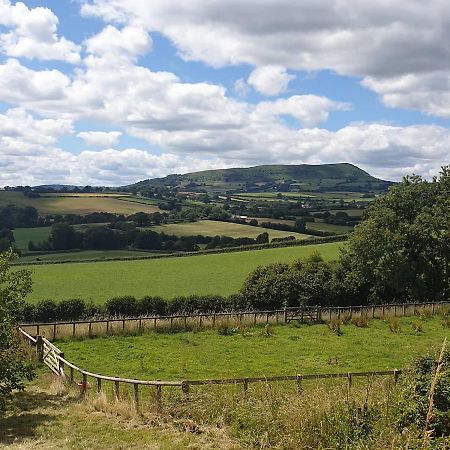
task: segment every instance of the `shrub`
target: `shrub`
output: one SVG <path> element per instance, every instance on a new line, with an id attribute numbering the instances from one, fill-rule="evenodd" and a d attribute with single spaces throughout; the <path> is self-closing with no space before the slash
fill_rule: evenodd
<path id="1" fill-rule="evenodd" d="M 369 326 L 369 322 L 367 316 L 363 316 L 361 317 L 356 317 L 352 318 L 351 323 L 357 327 L 366 328 Z"/>
<path id="2" fill-rule="evenodd" d="M 35 309 L 35 320 L 39 321 L 48 322 L 57 320 L 57 304 L 53 300 L 47 299 L 46 300 L 42 300 L 37 303 Z"/>
<path id="3" fill-rule="evenodd" d="M 328 323 L 328 327 L 331 331 L 339 336 L 343 335 L 343 333 L 341 329 L 341 325 L 342 323 L 340 319 L 336 318 L 332 318 Z"/>
<path id="4" fill-rule="evenodd" d="M 222 336 L 231 336 L 235 334 L 236 333 L 236 329 L 228 326 L 227 324 L 223 323 L 222 323 L 218 326 L 217 330 L 218 334 Z"/>
<path id="5" fill-rule="evenodd" d="M 106 310 L 108 314 L 112 316 L 116 315 L 121 316 L 133 316 L 137 314 L 137 302 L 135 297 L 131 296 L 119 296 L 107 300 L 105 304 Z"/>
<path id="6" fill-rule="evenodd" d="M 390 317 L 388 320 L 388 322 L 389 328 L 391 332 L 396 333 L 400 331 L 400 326 L 399 319 L 396 317 Z"/>
<path id="7" fill-rule="evenodd" d="M 81 318 L 85 316 L 86 306 L 84 300 L 80 299 L 71 299 L 67 300 L 64 300 L 58 303 L 56 307 L 56 314 L 58 320 L 76 320 Z"/>
<path id="8" fill-rule="evenodd" d="M 157 296 L 146 296 L 137 301 L 137 310 L 138 314 L 143 315 L 162 315 L 166 314 L 167 308 L 167 304 L 166 300 L 161 297 Z"/>

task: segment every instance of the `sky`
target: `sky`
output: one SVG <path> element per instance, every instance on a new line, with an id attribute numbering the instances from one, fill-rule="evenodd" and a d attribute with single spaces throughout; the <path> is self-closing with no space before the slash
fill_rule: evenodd
<path id="1" fill-rule="evenodd" d="M 417 173 L 428 179 L 439 173 L 440 167 L 450 163 L 450 19 L 448 0 L 237 0 L 26 0 L 22 2 L 0 0 L 0 186 L 11 185 L 65 184 L 117 186 L 174 173 L 183 173 L 214 168 L 245 167 L 263 164 L 313 164 L 351 162 L 381 179 L 399 180 L 407 174 Z"/>

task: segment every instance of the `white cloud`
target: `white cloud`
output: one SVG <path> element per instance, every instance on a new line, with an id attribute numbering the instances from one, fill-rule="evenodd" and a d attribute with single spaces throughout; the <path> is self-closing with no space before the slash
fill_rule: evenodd
<path id="1" fill-rule="evenodd" d="M 36 119 L 21 109 L 14 109 L 0 115 L 0 186 L 5 185 L 55 183 L 113 185 L 127 184 L 143 179 L 184 172 L 221 167 L 248 166 L 259 164 L 287 164 L 352 162 L 380 178 L 397 179 L 408 173 L 418 173 L 428 177 L 437 174 L 441 165 L 449 162 L 450 131 L 443 127 L 428 125 L 401 127 L 377 124 L 356 124 L 345 127 L 335 132 L 318 128 L 294 130 L 281 124 L 270 124 L 263 121 L 251 123 L 241 130 L 220 130 L 216 133 L 205 131 L 178 131 L 160 136 L 161 145 L 165 152 L 157 156 L 146 150 L 129 148 L 125 150 L 104 149 L 99 151 L 82 150 L 79 154 L 73 154 L 57 147 L 58 136 L 73 133 L 72 123 L 64 119 Z M 204 157 L 202 146 L 206 148 L 214 147 L 217 151 L 208 153 L 208 158 Z"/>
<path id="2" fill-rule="evenodd" d="M 107 132 L 95 131 L 91 131 L 87 132 L 81 132 L 77 134 L 77 137 L 83 139 L 88 146 L 93 147 L 112 147 L 116 146 L 120 138 L 123 133 L 116 131 Z"/>
<path id="3" fill-rule="evenodd" d="M 290 0 L 228 0 L 225 8 L 221 2 L 206 0 L 195 0 L 181 3 L 176 0 L 91 0 L 84 3 L 81 10 L 84 15 L 101 17 L 105 20 L 129 25 L 138 24 L 148 30 L 161 32 L 176 45 L 181 56 L 187 60 L 198 60 L 214 66 L 222 66 L 245 63 L 255 67 L 276 66 L 305 71 L 331 70 L 340 74 L 362 77 L 365 85 L 379 93 L 387 106 L 401 106 L 416 109 L 431 114 L 450 117 L 447 98 L 450 75 L 450 18 L 447 0 L 412 1 L 402 0 L 383 0 L 376 2 L 364 0 L 304 0 L 300 3 Z M 404 80 L 411 75 L 420 91 L 416 96 L 413 86 L 404 93 Z M 400 86 L 398 91 L 392 86 Z M 439 95 L 446 97 L 440 101 Z"/>
<path id="4" fill-rule="evenodd" d="M 250 75 L 248 78 L 248 84 L 250 85 L 259 92 L 267 96 L 275 96 L 287 90 L 289 82 L 296 78 L 295 76 L 287 73 L 286 69 L 280 66 L 271 65 L 256 68 Z"/>
<path id="5" fill-rule="evenodd" d="M 245 97 L 248 95 L 249 91 L 249 87 L 245 80 L 243 78 L 239 78 L 241 79 L 236 80 L 233 87 L 234 92 L 240 97 Z"/>
<path id="6" fill-rule="evenodd" d="M 145 54 L 151 50 L 152 44 L 151 38 L 144 29 L 137 27 L 125 27 L 121 30 L 109 25 L 99 33 L 86 40 L 85 44 L 87 52 L 97 57 L 106 58 L 111 62 L 115 59 L 124 60 L 133 60 L 138 56 Z"/>
<path id="7" fill-rule="evenodd" d="M 44 60 L 59 60 L 74 64 L 80 62 L 80 47 L 74 43 L 62 37 L 58 37 L 57 32 L 58 19 L 50 9 L 42 7 L 29 9 L 24 3 L 18 2 L 13 5 L 9 0 L 0 0 L 0 24 L 11 30 L 6 33 L 0 34 L 0 50 L 10 57 L 19 57 L 34 58 Z"/>

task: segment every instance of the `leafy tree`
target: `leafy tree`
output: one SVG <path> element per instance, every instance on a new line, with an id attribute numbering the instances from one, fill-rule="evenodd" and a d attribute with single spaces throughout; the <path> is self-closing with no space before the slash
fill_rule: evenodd
<path id="1" fill-rule="evenodd" d="M 256 242 L 257 244 L 261 244 L 268 243 L 269 241 L 269 234 L 266 232 L 264 232 L 260 234 L 256 237 Z"/>
<path id="2" fill-rule="evenodd" d="M 54 250 L 66 250 L 80 248 L 81 246 L 81 233 L 76 232 L 74 228 L 70 225 L 63 223 L 57 223 L 52 226 L 50 235 L 48 240 L 51 246 Z"/>
<path id="3" fill-rule="evenodd" d="M 341 268 L 340 279 L 348 289 L 358 293 L 373 302 L 405 300 L 409 301 L 442 300 L 450 296 L 450 171 L 448 167 L 442 169 L 440 176 L 429 183 L 418 176 L 408 176 L 397 186 L 391 188 L 387 195 L 377 198 L 369 207 L 366 218 L 361 224 L 357 225 L 341 255 Z"/>
<path id="4" fill-rule="evenodd" d="M 27 357 L 16 331 L 16 324 L 19 317 L 24 306 L 24 298 L 32 289 L 31 277 L 30 272 L 25 270 L 11 271 L 11 264 L 16 256 L 11 250 L 0 255 L 0 410 L 6 396 L 16 389 L 23 389 L 25 380 L 31 380 L 34 375 L 32 366 Z"/>

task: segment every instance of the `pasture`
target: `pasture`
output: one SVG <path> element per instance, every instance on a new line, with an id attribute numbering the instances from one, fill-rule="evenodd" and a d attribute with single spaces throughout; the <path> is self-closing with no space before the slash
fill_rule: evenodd
<path id="1" fill-rule="evenodd" d="M 163 379 L 167 380 L 224 378 L 285 375 L 316 373 L 326 373 L 386 370 L 406 367 L 415 356 L 440 347 L 444 338 L 450 339 L 450 329 L 443 327 L 441 317 L 436 316 L 427 318 L 409 317 L 399 319 L 399 332 L 391 332 L 388 323 L 378 319 L 370 321 L 366 329 L 350 324 L 340 326 L 343 334 L 339 336 L 330 330 L 327 325 L 281 325 L 273 327 L 271 335 L 267 334 L 264 326 L 251 327 L 228 335 L 220 335 L 217 330 L 194 332 L 184 332 L 173 334 L 155 333 L 139 336 L 118 336 L 76 341 L 59 341 L 56 345 L 65 352 L 65 356 L 80 367 L 100 374 L 142 379 Z M 422 325 L 423 332 L 416 332 L 412 324 Z"/>
<path id="2" fill-rule="evenodd" d="M 249 272 L 258 266 L 276 262 L 288 262 L 308 256 L 315 252 L 319 252 L 325 260 L 337 259 L 339 248 L 343 244 L 339 242 L 303 246 L 299 246 L 216 254 L 143 260 L 55 264 L 26 267 L 32 271 L 33 291 L 27 299 L 32 302 L 47 298 L 58 300 L 73 298 L 83 298 L 100 304 L 110 297 L 121 295 L 132 295 L 136 296 L 159 295 L 168 298 L 181 295 L 200 294 L 212 294 L 229 295 L 238 291 Z"/>
<path id="3" fill-rule="evenodd" d="M 35 228 L 18 228 L 13 231 L 14 236 L 15 240 L 15 244 L 20 250 L 24 251 L 28 251 L 28 244 L 30 240 L 36 243 L 41 242 L 47 240 L 50 234 L 51 227 L 39 227 Z"/>
<path id="4" fill-rule="evenodd" d="M 109 195 L 105 196 L 93 195 L 94 194 L 76 196 L 72 195 L 66 195 L 62 196 L 52 195 L 44 196 L 37 198 L 30 198 L 26 197 L 20 192 L 0 191 L 0 206 L 5 206 L 9 204 L 13 204 L 23 206 L 31 206 L 36 208 L 41 215 L 60 214 L 87 214 L 95 212 L 105 212 L 121 214 L 132 214 L 138 212 L 152 213 L 160 210 L 157 206 L 149 204 L 144 204 L 128 201 L 126 197 L 120 195 L 114 196 Z"/>
<path id="5" fill-rule="evenodd" d="M 229 236 L 235 238 L 244 237 L 255 238 L 260 234 L 264 232 L 268 233 L 270 239 L 290 236 L 294 236 L 298 239 L 306 239 L 310 237 L 304 234 L 261 228 L 248 225 L 244 225 L 228 222 L 224 222 L 208 220 L 202 220 L 194 222 L 166 224 L 150 228 L 160 233 L 163 232 L 167 234 L 179 236 L 194 236 L 198 235 L 211 236 Z"/>

